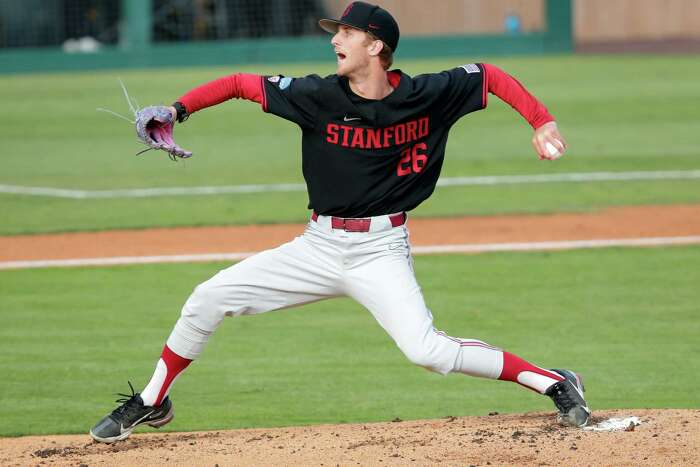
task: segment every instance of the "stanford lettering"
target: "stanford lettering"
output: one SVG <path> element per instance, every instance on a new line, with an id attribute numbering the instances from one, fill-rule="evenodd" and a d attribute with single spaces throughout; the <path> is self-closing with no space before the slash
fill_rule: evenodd
<path id="1" fill-rule="evenodd" d="M 400 146 L 429 136 L 429 117 L 426 116 L 418 119 L 382 128 L 356 127 L 329 122 L 326 126 L 326 142 L 354 149 L 371 149 L 388 148 L 392 146 Z"/>

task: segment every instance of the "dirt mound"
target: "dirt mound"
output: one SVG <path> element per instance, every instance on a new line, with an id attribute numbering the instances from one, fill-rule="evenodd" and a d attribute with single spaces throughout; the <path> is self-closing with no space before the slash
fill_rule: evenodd
<path id="1" fill-rule="evenodd" d="M 189 433 L 137 434 L 125 441 L 109 445 L 92 442 L 88 435 L 40 436 L 0 439 L 0 464 L 8 466 L 45 465 L 91 466 L 96 465 L 175 465 L 179 466 L 284 465 L 457 465 L 461 466 L 512 465 L 684 465 L 700 465 L 700 410 L 631 410 L 596 411 L 593 423 L 612 417 L 638 416 L 643 424 L 616 432 L 595 432 L 555 425 L 553 413 L 539 413 L 500 415 L 496 413 L 481 417 L 448 417 L 437 420 L 407 421 L 396 420 L 384 423 L 334 425 Z"/>

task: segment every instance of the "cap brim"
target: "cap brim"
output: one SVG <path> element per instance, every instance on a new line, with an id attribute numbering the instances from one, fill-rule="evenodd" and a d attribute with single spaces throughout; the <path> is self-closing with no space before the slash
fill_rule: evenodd
<path id="1" fill-rule="evenodd" d="M 319 26 L 325 31 L 329 33 L 336 33 L 339 25 L 340 24 L 337 20 L 325 19 L 320 19 L 318 22 Z"/>
<path id="2" fill-rule="evenodd" d="M 333 34 L 337 33 L 338 27 L 342 25 L 350 27 L 361 30 L 363 29 L 355 25 L 349 23 L 331 19 L 322 19 L 317 22 L 321 28 L 327 32 Z"/>

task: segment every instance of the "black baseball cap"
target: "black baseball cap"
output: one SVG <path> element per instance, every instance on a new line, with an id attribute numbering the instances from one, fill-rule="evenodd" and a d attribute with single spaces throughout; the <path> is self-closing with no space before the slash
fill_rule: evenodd
<path id="1" fill-rule="evenodd" d="M 393 52 L 396 50 L 399 40 L 399 28 L 397 23 L 390 13 L 379 6 L 360 1 L 356 1 L 349 4 L 344 11 L 340 19 L 336 20 L 332 19 L 322 19 L 318 21 L 321 28 L 330 33 L 335 34 L 339 25 L 344 25 L 359 29 L 373 34 L 389 46 Z"/>

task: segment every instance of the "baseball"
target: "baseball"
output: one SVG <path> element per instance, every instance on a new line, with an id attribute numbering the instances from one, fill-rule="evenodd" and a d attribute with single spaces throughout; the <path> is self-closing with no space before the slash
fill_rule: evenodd
<path id="1" fill-rule="evenodd" d="M 558 149 L 558 148 L 549 142 L 546 142 L 545 147 L 549 155 L 553 158 L 559 158 L 562 154 Z"/>

